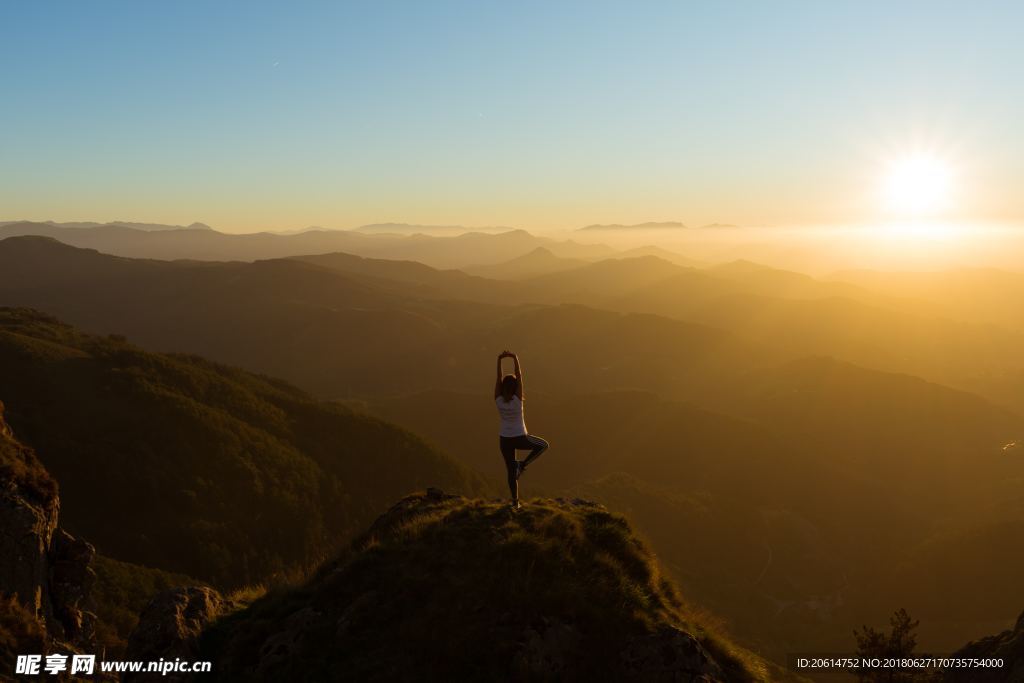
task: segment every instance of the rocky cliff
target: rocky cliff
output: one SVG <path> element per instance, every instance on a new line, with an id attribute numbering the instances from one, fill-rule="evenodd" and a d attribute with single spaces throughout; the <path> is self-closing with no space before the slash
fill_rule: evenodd
<path id="1" fill-rule="evenodd" d="M 59 527 L 60 501 L 56 484 L 37 459 L 33 451 L 18 441 L 3 418 L 3 404 L 0 402 L 0 593 L 13 597 L 22 610 L 44 630 L 48 647 L 66 652 L 90 648 L 93 641 L 95 620 L 89 592 L 96 577 L 90 565 L 96 552 L 91 545 L 71 535 Z"/>
<path id="2" fill-rule="evenodd" d="M 951 669 L 942 672 L 940 679 L 944 683 L 1024 683 L 1024 613 L 1022 613 L 1013 628 L 996 635 L 986 637 L 973 641 L 954 653 L 953 657 L 975 659 L 1002 660 L 1002 666 L 985 668 Z"/>

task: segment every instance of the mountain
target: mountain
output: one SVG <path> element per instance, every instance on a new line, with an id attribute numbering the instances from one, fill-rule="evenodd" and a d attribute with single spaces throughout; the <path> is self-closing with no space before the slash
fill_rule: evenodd
<path id="1" fill-rule="evenodd" d="M 91 222 L 62 222 L 46 221 L 41 224 L 61 228 L 92 229 L 103 227 L 125 228 L 142 231 L 194 230 L 214 230 L 209 226 L 200 222 L 194 222 L 188 226 L 146 223 L 119 221 L 114 221 L 105 223 Z M 0 227 L 19 224 L 29 226 L 34 224 L 28 221 L 6 221 L 0 223 Z"/>
<path id="2" fill-rule="evenodd" d="M 147 353 L 117 338 L 86 335 L 43 314 L 21 309 L 0 309 L 0 399 L 7 403 L 9 423 L 62 485 L 62 514 L 66 528 L 91 540 L 106 556 L 233 586 L 260 581 L 277 572 L 312 561 L 347 535 L 365 525 L 385 502 L 416 488 L 437 484 L 468 492 L 486 490 L 479 478 L 407 431 L 333 404 L 319 402 L 285 383 L 188 356 Z"/>
<path id="3" fill-rule="evenodd" d="M 912 489 L 911 475 L 933 487 L 934 495 L 953 501 L 971 490 L 971 477 L 978 475 L 989 481 L 983 488 L 991 495 L 989 468 L 1006 461 L 1001 448 L 1024 430 L 1024 419 L 977 396 L 907 375 L 874 371 L 830 358 L 809 357 L 748 376 L 745 388 L 735 393 L 730 410 L 788 434 L 792 439 L 822 452 L 830 452 L 854 471 L 883 466 L 894 476 L 908 479 L 900 486 Z M 934 489 L 936 475 L 952 474 L 945 484 L 950 490 Z M 891 458 L 889 452 L 900 451 L 900 459 Z"/>
<path id="4" fill-rule="evenodd" d="M 370 234 L 391 234 L 410 235 L 415 234 L 440 235 L 454 235 L 472 232 L 485 233 L 498 233 L 511 231 L 516 229 L 506 226 L 468 227 L 457 225 L 428 225 L 397 223 L 366 224 L 355 229 L 359 232 Z"/>
<path id="5" fill-rule="evenodd" d="M 913 309 L 902 299 L 841 282 L 821 281 L 805 275 L 740 261 L 706 269 L 684 268 L 651 256 L 631 259 L 608 259 L 582 268 L 520 281 L 520 292 L 539 302 L 568 301 L 612 310 L 649 313 L 712 326 L 753 342 L 776 344 L 798 353 L 834 356 L 861 365 L 891 372 L 904 372 L 979 393 L 1019 411 L 1024 411 L 1024 364 L 1016 350 L 1024 343 L 1024 335 L 1011 327 L 977 324 Z"/>
<path id="6" fill-rule="evenodd" d="M 653 256 L 670 262 L 676 265 L 691 268 L 700 268 L 708 265 L 706 262 L 685 256 L 673 251 L 652 245 L 646 245 L 625 250 L 616 255 L 617 258 L 629 258 L 649 256 Z"/>
<path id="7" fill-rule="evenodd" d="M 723 398 L 718 413 L 644 392 L 585 390 L 579 383 L 569 395 L 533 392 L 527 368 L 526 425 L 553 444 L 520 485 L 543 495 L 576 495 L 595 500 L 627 515 L 692 599 L 728 621 L 737 635 L 779 661 L 799 646 L 834 652 L 848 641 L 850 629 L 903 601 L 935 619 L 930 625 L 931 642 L 956 643 L 979 631 L 983 614 L 1003 615 L 1002 605 L 1024 601 L 1019 582 L 1010 577 L 1021 563 L 1012 533 L 1024 515 L 1024 501 L 1019 493 L 1024 476 L 1024 458 L 1012 459 L 998 447 L 1024 431 L 1024 421 L 975 396 L 911 377 L 868 370 L 830 359 L 810 358 L 750 374 L 719 389 Z M 423 435 L 501 486 L 502 465 L 493 439 L 497 421 L 489 395 L 434 391 L 368 401 L 364 409 Z M 969 566 L 975 572 L 997 565 L 987 581 L 956 582 L 959 570 Z M 957 534 L 953 524 L 971 524 L 970 535 Z M 954 606 L 969 603 L 979 607 L 958 612 Z M 955 598 L 936 600 L 956 587 Z"/>
<path id="8" fill-rule="evenodd" d="M 523 280 L 521 287 L 547 293 L 547 300 L 561 300 L 626 310 L 662 313 L 685 319 L 699 313 L 704 306 L 711 307 L 727 297 L 745 301 L 774 304 L 776 299 L 816 300 L 843 297 L 866 302 L 884 301 L 881 297 L 847 284 L 820 281 L 806 275 L 777 269 L 745 261 L 738 261 L 711 267 L 694 267 L 685 257 L 659 248 L 646 247 L 631 250 L 572 271 Z"/>
<path id="9" fill-rule="evenodd" d="M 559 287 L 573 295 L 573 300 L 614 310 L 644 312 L 712 326 L 751 341 L 769 341 L 804 355 L 827 355 L 879 370 L 913 374 L 937 382 L 980 393 L 1018 411 L 1024 411 L 1024 362 L 1017 351 L 1024 343 L 1024 335 L 1011 329 L 972 323 L 908 310 L 900 301 L 841 283 L 826 283 L 798 274 L 742 262 L 709 270 L 681 269 L 675 273 L 663 268 L 666 277 L 654 277 L 644 286 L 642 271 L 614 280 L 623 289 L 616 299 L 611 279 L 596 286 L 586 281 L 593 275 L 585 268 L 568 274 Z"/>
<path id="10" fill-rule="evenodd" d="M 677 222 L 646 222 L 644 223 L 626 225 L 620 224 L 597 224 L 589 225 L 579 229 L 579 231 L 631 231 L 654 230 L 668 230 L 687 229 L 684 224 Z"/>
<path id="11" fill-rule="evenodd" d="M 293 234 L 262 233 L 228 234 L 206 229 L 141 230 L 114 224 L 82 228 L 65 227 L 47 223 L 21 222 L 0 226 L 0 239 L 16 236 L 37 236 L 50 237 L 76 247 L 94 249 L 112 255 L 166 260 L 247 261 L 336 252 L 344 252 L 367 257 L 414 260 L 439 268 L 452 268 L 478 264 L 498 263 L 545 246 L 561 257 L 592 259 L 613 255 L 615 250 L 605 245 L 590 245 L 535 236 L 523 230 L 512 230 L 496 234 L 473 232 L 455 235 L 399 234 L 380 234 L 346 230 L 308 230 Z"/>
<path id="12" fill-rule="evenodd" d="M 829 279 L 852 284 L 874 292 L 883 292 L 890 297 L 903 299 L 903 306 L 906 310 L 922 312 L 975 322 L 1002 326 L 1024 332 L 1024 320 L 1019 313 L 1019 303 L 1024 297 L 1024 273 L 1004 270 L 975 268 L 950 270 L 938 272 L 890 272 L 865 270 L 837 272 Z"/>
<path id="13" fill-rule="evenodd" d="M 23 237 L 0 241 L 0 303 L 39 308 L 94 333 L 126 335 L 146 348 L 190 352 L 284 378 L 320 395 L 335 397 L 407 392 L 432 387 L 469 389 L 492 371 L 478 363 L 494 349 L 512 345 L 538 359 L 546 386 L 590 386 L 646 388 L 696 395 L 720 382 L 722 373 L 735 374 L 770 361 L 778 353 L 738 341 L 720 330 L 654 316 L 621 314 L 575 306 L 527 306 L 424 298 L 419 284 L 368 276 L 353 270 L 345 272 L 291 259 L 238 263 L 163 262 L 126 259 L 70 247 L 45 238 Z M 430 272 L 432 286 L 473 276 Z M 480 280 L 493 290 L 516 290 L 510 283 Z M 398 266 L 406 275 L 421 269 Z M 532 288 L 521 295 L 528 298 L 541 290 Z M 486 286 L 460 288 L 486 292 Z"/>
<path id="14" fill-rule="evenodd" d="M 369 278 L 375 286 L 409 296 L 447 299 L 463 299 L 477 301 L 518 301 L 513 285 L 469 274 L 463 270 L 451 269 L 436 269 L 416 261 L 404 260 L 376 259 L 337 252 L 327 254 L 296 256 L 291 259 L 308 263 L 340 273 Z"/>
<path id="15" fill-rule="evenodd" d="M 633 290 L 657 284 L 685 270 L 665 259 L 651 255 L 631 258 L 608 258 L 581 268 L 539 276 L 525 281 L 524 286 L 546 293 L 549 300 L 565 301 L 574 303 L 599 304 Z"/>
<path id="16" fill-rule="evenodd" d="M 96 575 L 91 565 L 96 550 L 88 543 L 71 535 L 61 525 L 60 513 L 61 505 L 57 484 L 29 446 L 21 442 L 5 418 L 4 404 L 0 401 L 0 665 L 5 673 L 12 671 L 17 654 L 49 652 L 53 648 L 65 651 L 95 646 L 95 618 L 91 589 Z"/>
<path id="17" fill-rule="evenodd" d="M 449 307 L 435 313 L 436 305 L 423 304 L 405 294 L 396 295 L 361 277 L 349 276 L 299 261 L 282 260 L 242 263 L 163 262 L 126 259 L 73 248 L 50 240 L 26 237 L 0 241 L 0 304 L 35 306 L 92 332 L 126 334 L 148 348 L 191 352 L 286 378 L 317 390 L 326 385 L 339 395 L 384 364 L 447 336 L 443 323 Z M 386 387 L 386 375 L 373 381 Z M 385 343 L 366 343 L 370 339 Z"/>
<path id="18" fill-rule="evenodd" d="M 240 608 L 208 595 L 201 602 L 220 608 L 198 638 L 188 639 L 198 658 L 213 660 L 213 680 L 347 679 L 370 680 L 695 680 L 718 681 L 792 680 L 786 673 L 736 645 L 685 604 L 644 543 L 634 535 L 627 521 L 585 500 L 537 499 L 516 513 L 500 503 L 448 495 L 434 489 L 399 501 L 345 552 L 320 568 L 307 582 L 292 589 L 271 594 Z M 165 616 L 198 597 L 177 592 L 142 617 L 133 655 L 143 659 L 163 657 L 177 639 L 152 637 Z"/>
<path id="19" fill-rule="evenodd" d="M 817 299 L 837 297 L 845 297 L 856 300 L 871 301 L 876 299 L 859 287 L 836 282 L 822 281 L 801 273 L 774 268 L 743 260 L 739 260 L 710 267 L 707 272 L 711 275 L 737 285 L 739 290 L 762 296 L 802 299 Z"/>
<path id="20" fill-rule="evenodd" d="M 1017 683 L 1024 680 L 1024 612 L 1012 627 L 996 635 L 988 636 L 973 641 L 954 652 L 950 657 L 968 660 L 982 660 L 987 664 L 983 667 L 948 667 L 935 678 L 942 683 Z"/>
<path id="21" fill-rule="evenodd" d="M 557 256 L 547 247 L 538 247 L 531 252 L 497 264 L 470 266 L 463 268 L 465 272 L 483 277 L 501 280 L 517 280 L 523 278 L 568 270 L 586 265 L 587 261 L 580 259 L 565 258 Z"/>
<path id="22" fill-rule="evenodd" d="M 552 361 L 548 366 L 564 387 L 606 376 L 615 388 L 648 389 L 692 398 L 747 370 L 809 355 L 825 355 L 882 371 L 907 373 L 981 394 L 1011 408 L 1024 410 L 1024 365 L 1018 352 L 1024 336 L 1002 329 L 907 313 L 839 294 L 846 287 L 750 264 L 733 264 L 722 274 L 678 266 L 653 256 L 606 260 L 570 270 L 511 282 L 492 280 L 406 263 L 398 265 L 346 255 L 240 263 L 173 263 L 121 259 L 28 237 L 0 241 L 0 304 L 36 306 L 93 332 L 126 334 L 146 347 L 191 352 L 285 378 L 309 390 L 332 397 L 410 391 L 431 387 L 464 388 L 478 381 L 482 369 L 468 364 L 492 343 L 500 349 L 517 341 Z M 701 367 L 682 355 L 699 338 L 720 340 L 702 351 L 708 384 L 670 384 L 644 346 L 662 351 L 670 376 L 688 380 Z M 600 317 L 617 323 L 599 330 L 607 352 L 589 354 L 590 369 L 581 368 L 575 348 L 587 350 L 599 340 L 586 333 Z M 653 336 L 658 330 L 681 341 L 676 353 Z M 566 302 L 618 311 L 615 315 L 571 306 L 550 306 Z M 423 358 L 448 358 L 448 367 L 418 361 Z M 613 358 L 614 378 L 605 369 L 604 358 Z M 553 337 L 558 328 L 568 337 Z"/>

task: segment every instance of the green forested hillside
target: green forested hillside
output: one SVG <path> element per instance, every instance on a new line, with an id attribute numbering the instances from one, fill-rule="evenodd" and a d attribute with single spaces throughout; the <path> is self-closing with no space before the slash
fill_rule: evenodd
<path id="1" fill-rule="evenodd" d="M 35 448 L 47 469 L 61 482 L 64 525 L 94 542 L 104 555 L 231 585 L 249 583 L 288 567 L 318 559 L 351 530 L 364 526 L 388 500 L 430 484 L 471 492 L 483 491 L 480 479 L 407 431 L 336 405 L 317 401 L 284 383 L 189 356 L 149 354 L 119 339 L 85 335 L 45 315 L 26 310 L 0 308 L 0 399 L 8 406 L 7 419 L 23 441 Z"/>

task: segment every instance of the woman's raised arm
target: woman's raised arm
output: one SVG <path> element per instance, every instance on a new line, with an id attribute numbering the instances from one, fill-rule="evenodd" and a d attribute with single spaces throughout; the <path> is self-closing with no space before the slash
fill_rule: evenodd
<path id="1" fill-rule="evenodd" d="M 524 397 L 523 378 L 520 362 L 516 354 L 509 354 L 512 356 L 514 363 L 514 370 L 517 380 L 517 386 L 518 386 L 516 394 L 522 401 Z"/>
<path id="2" fill-rule="evenodd" d="M 499 354 L 497 358 L 496 371 L 496 378 L 494 390 L 494 399 L 501 395 L 501 384 L 503 376 L 502 371 L 502 362 L 503 358 L 515 355 L 506 350 L 505 350 Z"/>

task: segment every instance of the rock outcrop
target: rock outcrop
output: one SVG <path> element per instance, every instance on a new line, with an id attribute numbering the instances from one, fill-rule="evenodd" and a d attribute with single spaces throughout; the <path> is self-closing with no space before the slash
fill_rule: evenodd
<path id="1" fill-rule="evenodd" d="M 47 593 L 50 563 L 49 556 L 52 540 L 57 528 L 59 505 L 57 497 L 41 500 L 28 494 L 12 479 L 6 478 L 0 484 L 0 562 L 0 591 L 17 594 L 19 601 L 34 614 L 41 619 L 48 617 L 51 611 Z"/>
<path id="2" fill-rule="evenodd" d="M 95 576 L 91 563 L 96 551 L 90 544 L 75 538 L 59 527 L 60 502 L 56 485 L 31 450 L 17 440 L 3 417 L 3 406 L 0 402 L 0 593 L 17 596 L 17 600 L 45 628 L 50 642 L 63 651 L 89 649 L 93 642 L 95 621 L 90 595 Z"/>
<path id="3" fill-rule="evenodd" d="M 155 596 L 140 615 L 138 624 L 129 638 L 125 656 L 127 660 L 148 661 L 199 660 L 199 637 L 203 630 L 230 604 L 216 590 L 205 587 L 190 586 L 167 590 Z M 144 683 L 151 681 L 188 681 L 188 675 L 176 673 L 145 672 L 124 675 L 123 682 Z"/>
<path id="4" fill-rule="evenodd" d="M 723 680 L 724 672 L 698 640 L 693 635 L 671 625 L 664 625 L 652 633 L 631 638 L 624 645 L 621 654 L 626 670 L 632 680 L 650 683 L 673 683 L 680 680 L 707 681 Z"/>
<path id="5" fill-rule="evenodd" d="M 1024 683 L 1024 614 L 1022 612 L 1014 627 L 997 635 L 989 636 L 973 641 L 954 653 L 952 657 L 977 659 L 1002 660 L 1002 666 L 953 669 L 949 669 L 943 672 L 940 679 L 944 683 Z"/>

